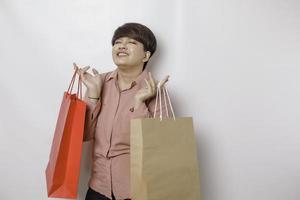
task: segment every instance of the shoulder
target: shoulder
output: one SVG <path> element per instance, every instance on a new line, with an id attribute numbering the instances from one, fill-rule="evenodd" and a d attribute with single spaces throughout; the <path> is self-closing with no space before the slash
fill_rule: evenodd
<path id="1" fill-rule="evenodd" d="M 105 81 L 109 79 L 109 77 L 117 70 L 113 70 L 111 71 L 100 73 L 100 78 L 101 76 L 102 81 Z"/>

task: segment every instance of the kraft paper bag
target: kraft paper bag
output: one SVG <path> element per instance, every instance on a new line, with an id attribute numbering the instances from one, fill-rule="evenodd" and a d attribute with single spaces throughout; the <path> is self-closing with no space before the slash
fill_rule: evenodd
<path id="1" fill-rule="evenodd" d="M 162 118 L 162 114 L 160 118 L 154 118 L 132 119 L 131 124 L 131 194 L 133 200 L 200 200 L 200 186 L 198 170 L 197 150 L 194 132 L 192 117 L 184 117 Z"/>
<path id="2" fill-rule="evenodd" d="M 71 94 L 72 88 L 74 83 L 76 72 L 75 72 L 67 92 L 64 93 L 57 121 L 54 135 L 48 164 L 45 172 L 46 178 L 48 197 L 65 198 L 76 199 L 78 191 L 78 184 L 80 172 L 80 164 L 83 139 L 84 124 L 85 120 L 86 104 L 79 96 L 79 90 L 81 93 L 81 81 L 79 77 L 77 94 Z"/>

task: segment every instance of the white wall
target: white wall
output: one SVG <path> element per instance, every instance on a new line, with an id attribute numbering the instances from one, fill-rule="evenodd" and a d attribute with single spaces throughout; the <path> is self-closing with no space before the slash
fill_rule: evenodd
<path id="1" fill-rule="evenodd" d="M 58 111 L 63 91 L 67 89 L 73 69 L 72 62 L 95 67 L 102 72 L 115 69 L 112 61 L 110 41 L 114 30 L 123 23 L 132 21 L 142 23 L 150 27 L 158 38 L 158 49 L 151 61 L 149 68 L 158 80 L 167 74 L 171 75 L 169 87 L 177 116 L 193 116 L 197 139 L 203 200 L 300 200 L 300 162 L 299 158 L 300 144 L 300 78 L 299 58 L 300 48 L 300 2 L 296 0 L 255 0 L 249 1 L 227 0 L 177 0 L 153 1 L 131 0 L 124 1 L 68 0 L 63 1 L 53 0 L 44 1 L 22 0 L 0 0 L 0 59 L 1 63 L 0 84 L 0 199 L 6 200 L 29 199 L 47 199 L 44 171 L 47 163 Z M 84 149 L 83 169 L 86 174 L 81 178 L 80 199 L 85 196 L 91 149 L 86 142 Z"/>

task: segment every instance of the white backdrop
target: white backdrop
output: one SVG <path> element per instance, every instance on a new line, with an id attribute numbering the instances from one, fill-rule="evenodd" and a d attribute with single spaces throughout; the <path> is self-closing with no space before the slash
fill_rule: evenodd
<path id="1" fill-rule="evenodd" d="M 36 1 L 32 0 L 0 0 L 0 59 L 1 63 L 0 80 L 0 200 L 8 200 L 31 199 L 36 200 L 47 199 L 45 179 L 44 173 L 48 159 L 57 116 L 63 92 L 67 89 L 73 71 L 72 62 L 76 62 L 80 65 L 90 65 L 103 72 L 115 69 L 111 56 L 111 47 L 110 42 L 114 29 L 126 22 L 138 22 L 147 25 L 156 35 L 158 42 L 158 49 L 149 64 L 149 69 L 159 79 L 170 73 L 169 88 L 177 116 L 193 116 L 198 146 L 198 153 L 203 200 L 300 200 L 300 122 L 300 67 L 300 2 L 296 0 L 254 0 L 250 1 L 228 0 L 160 0 L 122 0 L 67 0 L 63 1 L 53 0 Z M 80 182 L 80 199 L 84 199 L 90 162 L 91 147 L 87 142 L 84 147 L 84 155 L 82 166 L 84 172 Z"/>

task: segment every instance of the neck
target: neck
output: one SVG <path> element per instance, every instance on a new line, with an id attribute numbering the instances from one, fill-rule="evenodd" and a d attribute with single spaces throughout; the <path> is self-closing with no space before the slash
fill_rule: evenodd
<path id="1" fill-rule="evenodd" d="M 143 68 L 143 66 L 137 66 L 139 67 L 135 67 L 128 69 L 128 68 L 126 69 L 118 68 L 118 80 L 123 82 L 126 83 L 130 83 L 138 77 L 141 72 L 142 74 Z"/>

